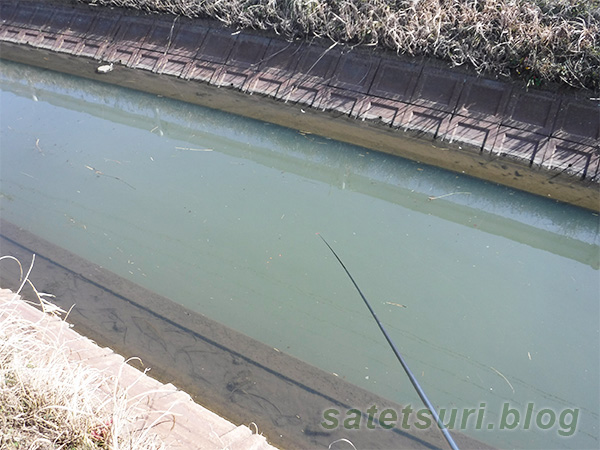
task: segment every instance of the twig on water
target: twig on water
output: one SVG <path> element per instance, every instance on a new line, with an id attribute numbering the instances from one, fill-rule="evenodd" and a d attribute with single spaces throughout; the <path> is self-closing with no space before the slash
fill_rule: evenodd
<path id="1" fill-rule="evenodd" d="M 514 395 L 515 392 L 515 390 L 514 388 L 508 379 L 500 372 L 496 369 L 494 367 L 490 366 L 490 368 L 505 380 L 506 382 L 510 387 Z"/>
<path id="2" fill-rule="evenodd" d="M 429 201 L 439 199 L 450 196 L 460 194 L 471 195 L 471 193 L 469 192 L 454 192 L 450 193 L 438 196 L 429 196 L 428 199 Z"/>
<path id="3" fill-rule="evenodd" d="M 38 151 L 44 156 L 45 156 L 44 152 L 43 151 L 39 145 L 39 138 L 37 138 L 36 141 L 35 146 Z"/>
<path id="4" fill-rule="evenodd" d="M 212 149 L 207 148 L 205 149 L 194 148 L 182 147 L 175 147 L 175 149 L 180 150 L 186 151 L 205 152 L 211 152 L 214 150 Z"/>
<path id="5" fill-rule="evenodd" d="M 385 302 L 386 304 L 395 306 L 403 308 L 407 308 L 407 306 L 402 304 L 391 302 Z"/>
<path id="6" fill-rule="evenodd" d="M 127 182 L 122 179 L 118 177 L 106 174 L 88 165 L 85 165 L 86 168 L 94 172 L 96 175 L 101 176 L 109 177 L 119 181 L 125 184 L 131 188 L 135 190 L 136 188 Z"/>

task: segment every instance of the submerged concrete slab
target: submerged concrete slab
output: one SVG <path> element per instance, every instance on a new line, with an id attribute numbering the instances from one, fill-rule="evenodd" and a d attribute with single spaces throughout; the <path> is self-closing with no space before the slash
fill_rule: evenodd
<path id="1" fill-rule="evenodd" d="M 456 115 L 448 122 L 446 130 L 442 133 L 442 138 L 451 143 L 465 144 L 465 148 L 473 148 L 481 152 L 491 152 L 495 144 L 499 129 L 498 123 L 464 116 Z"/>
<path id="2" fill-rule="evenodd" d="M 120 354 L 140 356 L 144 367 L 151 367 L 150 375 L 183 388 L 199 402 L 237 425 L 255 423 L 271 442 L 284 448 L 326 448 L 337 439 L 345 438 L 351 440 L 357 448 L 445 448 L 444 439 L 436 426 L 424 428 L 398 426 L 388 430 L 378 427 L 368 432 L 340 427 L 329 431 L 321 426 L 324 410 L 333 407 L 344 411 L 355 406 L 364 411 L 372 405 L 401 411 L 404 407 L 347 382 L 343 378 L 307 364 L 277 349 L 254 340 L 150 291 L 0 219 L 0 246 L 3 254 L 11 255 L 23 262 L 31 260 L 32 253 L 36 253 L 35 266 L 30 276 L 38 290 L 55 294 L 54 303 L 66 309 L 76 304 L 69 314 L 69 320 L 83 335 L 90 336 L 103 347 L 108 345 Z M 180 439 L 198 440 L 212 436 L 194 414 L 179 409 L 188 407 L 189 397 L 166 384 L 159 390 L 175 391 L 174 402 L 183 396 L 187 402 L 159 406 L 162 397 L 148 399 L 153 411 L 164 410 L 190 417 L 188 424 L 178 428 Z M 112 352 L 97 349 L 83 352 L 82 356 L 102 368 L 121 367 L 123 361 Z M 17 264 L 6 264 L 0 272 L 0 284 L 8 287 L 19 286 L 19 269 Z M 490 447 L 457 431 L 452 433 L 460 448 L 485 449 Z M 124 380 L 124 386 L 141 385 L 147 392 L 149 384 L 156 381 L 136 378 Z M 31 288 L 22 295 L 35 296 Z M 139 361 L 132 360 L 130 364 L 140 367 Z M 227 425 L 226 434 L 236 427 Z M 249 433 L 238 430 L 233 435 Z M 368 414 L 360 413 L 365 421 Z M 179 415 L 175 422 L 181 424 Z M 218 437 L 225 440 L 220 431 Z"/>
<path id="3" fill-rule="evenodd" d="M 176 77 L 181 77 L 188 71 L 191 64 L 188 58 L 178 55 L 163 55 L 162 59 L 162 63 L 157 67 L 157 72 Z"/>
<path id="4" fill-rule="evenodd" d="M 282 87 L 286 81 L 285 77 L 280 76 L 275 73 L 265 72 L 260 72 L 253 75 L 248 81 L 247 86 L 247 90 L 253 93 L 279 98 L 281 97 L 280 92 L 283 92 Z"/>
<path id="5" fill-rule="evenodd" d="M 527 132 L 514 128 L 504 126 L 500 126 L 493 148 L 492 153 L 513 158 L 527 161 L 528 164 L 532 165 L 536 156 L 544 154 L 549 138 L 542 134 Z"/>
<path id="6" fill-rule="evenodd" d="M 399 126 L 400 120 L 403 116 L 409 104 L 400 101 L 371 96 L 367 96 L 362 103 L 361 108 L 358 113 L 358 117 L 362 120 L 367 120 L 379 122 L 391 126 Z"/>
<path id="7" fill-rule="evenodd" d="M 593 153 L 587 151 L 587 146 L 574 142 L 558 138 L 551 138 L 545 150 L 536 163 L 541 165 L 545 164 L 549 166 L 553 169 L 572 176 L 592 179 L 596 179 L 598 175 L 597 171 L 600 158 L 600 150 Z"/>
<path id="8" fill-rule="evenodd" d="M 320 80 L 315 80 L 307 78 L 301 78 L 297 80 L 291 80 L 284 83 L 281 90 L 277 94 L 276 98 L 282 99 L 286 102 L 295 103 L 310 107 L 314 104 L 318 105 L 317 100 L 322 97 L 327 90 L 327 86 Z"/>
<path id="9" fill-rule="evenodd" d="M 400 123 L 404 130 L 422 133 L 435 139 L 442 136 L 443 131 L 447 128 L 451 117 L 446 111 L 434 109 L 425 106 L 413 105 L 408 106 L 401 119 Z"/>
<path id="10" fill-rule="evenodd" d="M 2 43 L 2 57 L 29 64 L 115 84 L 128 88 L 132 86 L 155 94 L 219 109 L 326 136 L 331 138 L 423 162 L 443 167 L 539 194 L 554 199 L 566 201 L 595 210 L 599 210 L 600 204 L 597 186 L 598 177 L 591 179 L 589 170 L 585 178 L 568 176 L 553 176 L 558 172 L 551 172 L 531 164 L 531 170 L 524 170 L 523 162 L 496 155 L 490 151 L 475 151 L 465 142 L 442 140 L 443 134 L 434 141 L 430 135 L 415 131 L 404 132 L 401 121 L 402 113 L 398 113 L 392 126 L 379 119 L 381 113 L 371 119 L 357 120 L 339 112 L 322 111 L 291 102 L 286 103 L 277 100 L 282 89 L 277 90 L 277 97 L 262 95 L 249 95 L 236 89 L 218 89 L 207 83 L 191 83 L 185 79 L 193 60 L 182 58 L 186 63 L 186 73 L 178 77 L 169 77 L 148 71 L 115 65 L 114 70 L 107 74 L 96 74 L 96 68 L 100 63 L 96 60 L 25 46 Z M 382 111 L 381 105 L 402 110 L 411 106 L 407 103 L 391 101 L 375 97 L 367 96 Z M 255 77 L 272 77 L 273 85 L 286 82 L 282 76 L 258 72 Z M 586 146 L 585 151 L 599 151 L 594 147 Z M 514 177 L 515 170 L 527 176 Z"/>
<path id="11" fill-rule="evenodd" d="M 221 64 L 207 61 L 199 60 L 195 60 L 189 67 L 187 71 L 184 76 L 186 79 L 200 81 L 208 83 L 211 83 L 214 78 L 216 84 L 217 76 L 221 69 Z"/>
<path id="12" fill-rule="evenodd" d="M 356 116 L 362 108 L 364 97 L 356 94 L 355 92 L 342 89 L 333 88 L 329 88 L 323 90 L 319 96 L 319 103 L 315 107 L 325 110 L 336 111 L 349 116 Z"/>
<path id="13" fill-rule="evenodd" d="M 246 69 L 239 67 L 221 67 L 215 75 L 215 78 L 213 82 L 216 86 L 233 88 L 242 90 L 249 82 L 255 72 L 250 69 Z"/>

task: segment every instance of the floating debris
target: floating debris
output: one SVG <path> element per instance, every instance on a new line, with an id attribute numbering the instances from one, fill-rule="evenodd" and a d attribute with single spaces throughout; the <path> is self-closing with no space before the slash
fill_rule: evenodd
<path id="1" fill-rule="evenodd" d="M 175 149 L 180 150 L 187 151 L 206 152 L 211 152 L 214 150 L 212 149 L 207 149 L 209 148 L 203 149 L 195 148 L 179 147 L 175 147 Z"/>
<path id="2" fill-rule="evenodd" d="M 494 367 L 490 366 L 491 369 L 504 379 L 511 389 L 514 395 L 515 391 L 514 388 L 508 379 L 500 372 L 496 369 Z M 490 389 L 491 391 L 491 388 Z"/>
<path id="3" fill-rule="evenodd" d="M 405 308 L 407 308 L 407 306 L 402 304 L 391 302 L 385 302 L 386 304 L 395 306 Z"/>
<path id="4" fill-rule="evenodd" d="M 111 178 L 121 182 L 125 184 L 131 188 L 135 190 L 136 188 L 124 180 L 118 177 L 103 173 L 102 171 L 95 169 L 95 168 L 88 165 L 83 166 L 93 172 L 98 176 L 103 176 Z"/>
<path id="5" fill-rule="evenodd" d="M 111 63 L 107 65 L 102 65 L 98 67 L 97 66 L 96 72 L 99 73 L 107 73 L 112 71 L 114 66 L 113 67 L 113 63 Z"/>
<path id="6" fill-rule="evenodd" d="M 36 149 L 40 152 L 39 153 L 43 155 L 44 157 L 45 155 L 43 151 L 39 145 L 39 143 L 40 139 L 38 138 L 37 137 L 35 144 Z"/>
<path id="7" fill-rule="evenodd" d="M 453 192 L 451 193 L 450 193 L 438 196 L 429 196 L 428 199 L 429 201 L 438 199 L 454 195 L 460 194 L 471 195 L 471 192 Z"/>

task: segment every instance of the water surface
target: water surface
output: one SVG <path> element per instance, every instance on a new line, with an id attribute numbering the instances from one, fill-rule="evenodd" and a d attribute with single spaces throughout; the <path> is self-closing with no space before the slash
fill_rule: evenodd
<path id="1" fill-rule="evenodd" d="M 466 433 L 503 448 L 598 448 L 599 378 L 599 221 L 591 212 L 449 172 L 297 131 L 163 98 L 2 61 L 1 66 L 0 181 L 0 213 L 3 218 L 143 286 L 259 340 L 394 401 L 420 408 L 419 400 L 347 276 L 315 233 L 321 233 L 335 248 L 373 306 L 434 404 L 443 408 L 485 408 L 484 430 L 465 429 Z M 576 433 L 561 438 L 558 424 L 548 430 L 498 430 L 504 403 L 524 413 L 530 402 L 536 412 L 547 407 L 558 414 L 567 409 L 579 409 Z"/>

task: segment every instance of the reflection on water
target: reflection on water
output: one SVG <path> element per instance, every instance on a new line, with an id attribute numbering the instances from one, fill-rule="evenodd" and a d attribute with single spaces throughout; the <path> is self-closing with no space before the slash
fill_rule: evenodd
<path id="1" fill-rule="evenodd" d="M 485 423 L 496 423 L 494 430 L 465 430 L 483 441 L 503 447 L 574 448 L 598 447 L 599 376 L 599 248 L 598 217 L 590 212 L 404 160 L 292 130 L 162 98 L 9 63 L 2 63 L 0 201 L 2 217 L 118 274 L 257 339 L 395 401 L 420 407 L 420 402 L 345 274 L 315 233 L 322 232 L 343 259 L 433 402 L 440 407 L 486 408 Z M 502 408 L 506 402 L 524 412 L 530 402 L 538 409 L 580 408 L 577 431 L 569 440 L 559 437 L 556 426 L 546 433 L 539 430 L 498 430 Z"/>

